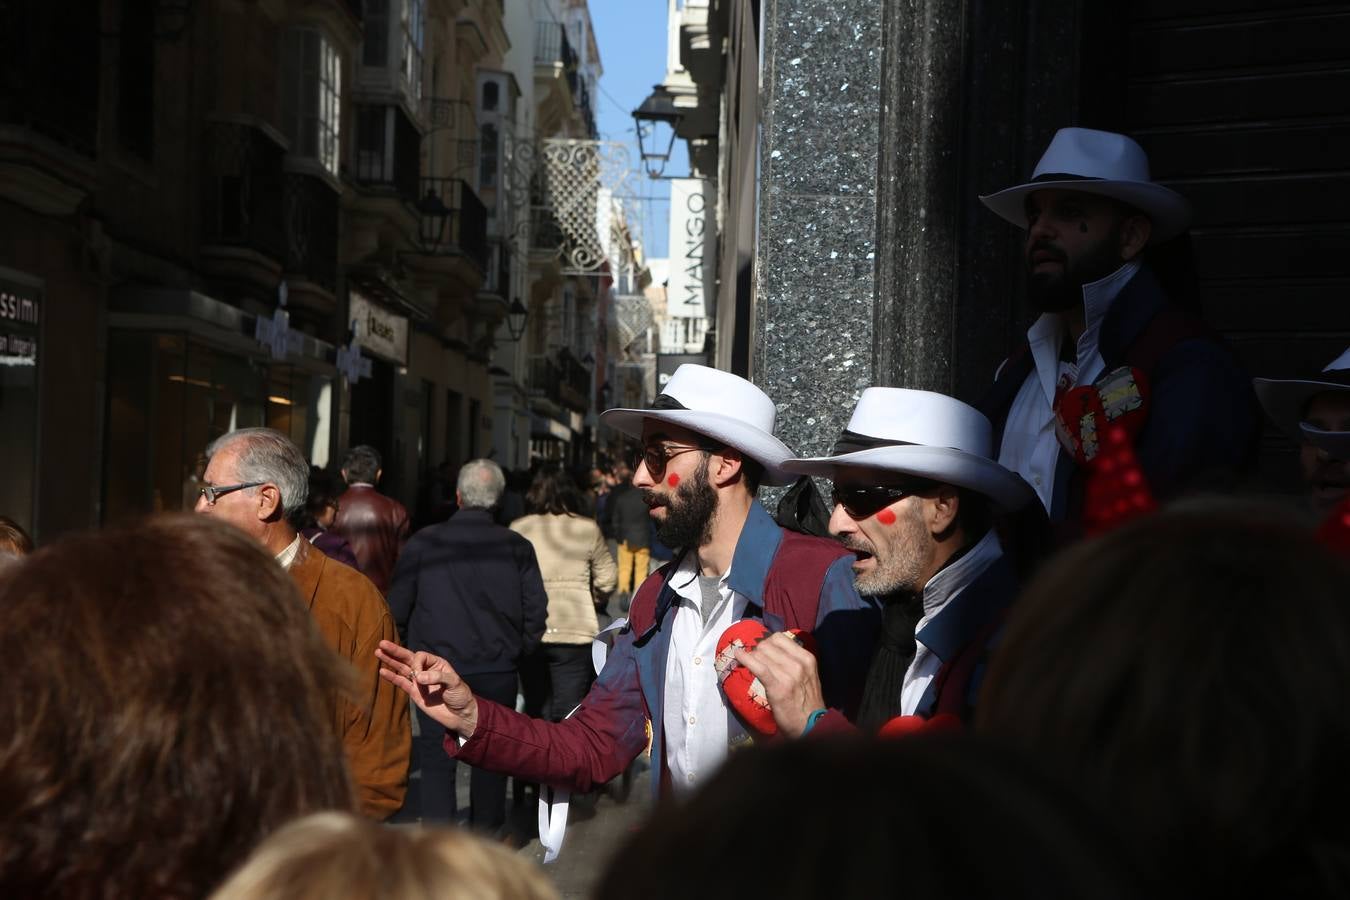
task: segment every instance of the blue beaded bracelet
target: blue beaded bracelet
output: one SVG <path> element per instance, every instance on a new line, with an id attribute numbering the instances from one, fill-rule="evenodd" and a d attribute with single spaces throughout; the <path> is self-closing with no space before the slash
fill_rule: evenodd
<path id="1" fill-rule="evenodd" d="M 816 710 L 809 714 L 804 728 L 802 734 L 804 735 L 810 732 L 820 719 L 827 714 L 827 709 L 822 708 Z"/>

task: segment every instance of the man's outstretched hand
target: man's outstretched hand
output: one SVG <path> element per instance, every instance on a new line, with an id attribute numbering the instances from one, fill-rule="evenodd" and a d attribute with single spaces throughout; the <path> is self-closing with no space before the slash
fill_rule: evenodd
<path id="1" fill-rule="evenodd" d="M 414 652 L 389 641 L 382 640 L 374 653 L 381 662 L 380 676 L 401 688 L 426 714 L 452 732 L 465 739 L 473 735 L 477 720 L 477 703 L 469 687 L 446 660 L 424 651 Z"/>

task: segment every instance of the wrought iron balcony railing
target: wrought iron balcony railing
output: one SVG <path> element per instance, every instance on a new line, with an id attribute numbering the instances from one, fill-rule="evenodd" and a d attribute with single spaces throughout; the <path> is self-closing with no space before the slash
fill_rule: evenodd
<path id="1" fill-rule="evenodd" d="M 419 198 L 416 204 L 421 220 L 420 234 L 422 251 L 431 255 L 450 255 L 461 253 L 474 261 L 481 270 L 488 272 L 490 249 L 487 239 L 487 210 L 472 188 L 463 180 L 455 178 L 421 178 Z"/>

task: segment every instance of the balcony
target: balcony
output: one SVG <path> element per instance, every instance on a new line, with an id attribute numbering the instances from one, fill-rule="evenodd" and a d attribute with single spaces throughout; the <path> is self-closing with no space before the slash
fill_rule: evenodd
<path id="1" fill-rule="evenodd" d="M 567 350 L 563 348 L 558 355 L 558 367 L 560 378 L 560 399 L 564 406 L 579 412 L 585 412 L 589 407 L 588 401 L 591 385 L 591 375 L 588 369 Z"/>
<path id="2" fill-rule="evenodd" d="M 354 177 L 364 188 L 389 193 L 409 204 L 415 204 L 418 200 L 421 135 L 414 124 L 400 108 L 393 106 L 358 106 Z"/>
<path id="3" fill-rule="evenodd" d="M 202 219 L 203 225 L 202 240 L 204 247 L 249 251 L 280 265 L 287 259 L 288 240 L 283 212 L 284 148 L 280 142 L 261 128 L 234 122 L 212 122 L 207 125 L 204 143 L 207 153 L 204 166 Z M 238 257 L 239 253 L 221 254 L 208 251 L 208 255 L 230 255 Z"/>
<path id="4" fill-rule="evenodd" d="M 567 37 L 563 24 L 555 22 L 537 22 L 534 54 L 535 64 L 543 66 L 559 66 L 566 72 L 576 72 L 577 58 Z"/>
<path id="5" fill-rule="evenodd" d="M 419 213 L 421 253 L 431 256 L 463 255 L 474 262 L 480 272 L 485 273 L 489 267 L 490 249 L 487 239 L 487 210 L 472 188 L 463 180 L 455 178 L 421 178 L 419 184 L 419 198 L 416 204 Z"/>
<path id="6" fill-rule="evenodd" d="M 548 356 L 539 355 L 529 358 L 527 389 L 531 397 L 548 400 L 557 405 L 561 405 L 561 372 L 558 365 Z"/>

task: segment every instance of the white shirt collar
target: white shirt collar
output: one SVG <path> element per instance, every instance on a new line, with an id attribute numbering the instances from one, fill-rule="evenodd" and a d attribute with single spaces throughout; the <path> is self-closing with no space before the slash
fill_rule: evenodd
<path id="1" fill-rule="evenodd" d="M 935 574 L 924 587 L 923 594 L 924 622 L 931 620 L 963 589 L 971 583 L 991 564 L 1004 554 L 996 532 L 990 530 L 980 541 L 958 559 Z"/>
<path id="2" fill-rule="evenodd" d="M 701 574 L 697 552 L 690 551 L 685 553 L 675 571 L 671 576 L 669 583 L 673 590 L 682 598 L 692 600 L 696 603 L 701 599 L 701 592 L 696 581 Z M 718 585 L 720 590 L 725 590 L 730 571 L 729 567 L 719 578 Z"/>
<path id="3" fill-rule="evenodd" d="M 1141 265 L 1140 261 L 1135 260 L 1126 263 L 1110 274 L 1096 281 L 1083 285 L 1082 289 L 1085 318 L 1085 328 L 1078 340 L 1076 350 L 1076 368 L 1080 374 L 1099 353 L 1098 342 L 1102 322 L 1117 296 L 1138 271 Z M 1064 329 L 1062 316 L 1057 313 L 1043 313 L 1028 330 L 1027 335 L 1042 388 L 1048 400 L 1053 404 L 1059 375 L 1059 355 Z"/>
<path id="4" fill-rule="evenodd" d="M 301 536 L 298 533 L 291 543 L 287 547 L 277 554 L 275 558 L 279 565 L 285 570 L 289 570 L 295 559 L 300 547 Z"/>

